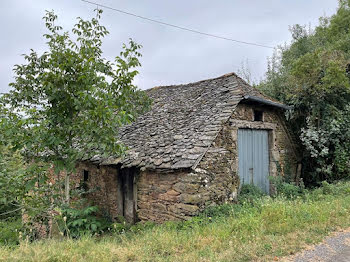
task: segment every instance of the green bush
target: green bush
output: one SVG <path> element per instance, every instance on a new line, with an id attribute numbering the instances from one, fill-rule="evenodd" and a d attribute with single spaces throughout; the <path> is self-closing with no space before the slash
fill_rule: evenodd
<path id="1" fill-rule="evenodd" d="M 238 198 L 239 202 L 248 202 L 253 203 L 263 196 L 267 194 L 263 193 L 261 189 L 253 185 L 247 184 L 243 185 L 242 185 L 239 197 Z"/>
<path id="2" fill-rule="evenodd" d="M 327 181 L 323 181 L 322 183 L 321 181 L 321 185 L 320 189 L 321 189 L 323 194 L 328 195 L 337 195 L 350 194 L 350 187 L 348 183 L 344 183 L 343 181 L 337 181 L 333 183 L 328 183 Z"/>
<path id="3" fill-rule="evenodd" d="M 232 204 L 222 204 L 224 205 L 212 206 L 207 208 L 199 215 L 202 217 L 213 218 L 217 217 L 228 216 L 232 214 L 233 212 L 233 208 Z"/>
<path id="4" fill-rule="evenodd" d="M 110 228 L 112 223 L 106 218 L 99 216 L 99 210 L 97 206 L 89 206 L 78 209 L 79 208 L 66 208 L 68 207 L 62 209 L 62 216 L 58 217 L 58 221 L 60 226 L 61 231 L 62 231 L 67 235 L 74 238 L 78 238 L 84 235 L 93 235 L 100 234 L 106 231 Z"/>
<path id="5" fill-rule="evenodd" d="M 19 230 L 20 230 L 22 226 L 21 219 L 9 219 L 5 220 L 0 220 L 0 245 L 16 245 L 19 243 L 19 239 L 18 234 L 19 236 Z"/>
<path id="6" fill-rule="evenodd" d="M 306 192 L 304 187 L 302 183 L 300 186 L 299 186 L 292 182 L 287 183 L 281 176 L 277 176 L 279 177 L 270 177 L 270 180 L 275 189 L 273 196 L 282 196 L 287 198 L 288 199 L 293 199 L 297 197 L 302 196 Z"/>

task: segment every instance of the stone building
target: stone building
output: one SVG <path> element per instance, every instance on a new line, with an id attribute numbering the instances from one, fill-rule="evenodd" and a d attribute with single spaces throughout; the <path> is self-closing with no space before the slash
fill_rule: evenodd
<path id="1" fill-rule="evenodd" d="M 271 192 L 269 176 L 286 175 L 297 180 L 298 166 L 298 154 L 292 137 L 288 131 L 284 116 L 285 110 L 289 108 L 265 96 L 256 89 L 250 86 L 235 74 L 232 73 L 216 78 L 183 85 L 156 87 L 146 91 L 153 101 L 152 109 L 140 117 L 133 123 L 123 128 L 119 134 L 121 140 L 128 148 L 126 155 L 120 158 L 101 161 L 80 163 L 75 179 L 83 181 L 91 188 L 97 188 L 88 197 L 97 204 L 113 218 L 123 215 L 128 222 L 151 220 L 158 222 L 185 219 L 196 214 L 208 206 L 232 201 L 236 198 L 242 184 L 249 183 L 257 186 L 267 193 Z"/>

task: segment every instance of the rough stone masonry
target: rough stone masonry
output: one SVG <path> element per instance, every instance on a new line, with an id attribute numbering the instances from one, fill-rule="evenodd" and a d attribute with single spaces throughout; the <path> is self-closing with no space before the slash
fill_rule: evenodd
<path id="1" fill-rule="evenodd" d="M 158 222 L 187 219 L 209 206 L 234 201 L 239 193 L 240 184 L 237 134 L 240 128 L 268 130 L 269 149 L 269 176 L 286 175 L 296 180 L 299 156 L 293 139 L 288 130 L 284 115 L 285 106 L 265 96 L 245 82 L 235 74 L 231 73 L 217 78 L 179 86 L 158 87 L 145 91 L 153 100 L 152 109 L 138 118 L 130 125 L 123 128 L 119 133 L 120 139 L 128 148 L 126 156 L 106 159 L 95 158 L 78 164 L 78 171 L 75 177 L 76 184 L 82 179 L 84 170 L 89 174 L 86 182 L 89 188 L 95 189 L 87 198 L 93 203 L 99 205 L 113 220 L 123 215 L 129 222 L 142 221 L 153 221 Z M 254 110 L 262 111 L 263 117 L 258 121 L 254 121 Z"/>

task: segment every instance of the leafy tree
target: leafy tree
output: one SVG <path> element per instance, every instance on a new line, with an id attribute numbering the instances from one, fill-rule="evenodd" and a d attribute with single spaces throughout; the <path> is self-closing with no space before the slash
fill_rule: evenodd
<path id="1" fill-rule="evenodd" d="M 20 150 L 27 164 L 25 174 L 25 178 L 21 181 L 27 183 L 24 194 L 26 199 L 31 198 L 30 190 L 41 190 L 38 195 L 47 197 L 47 208 L 51 209 L 64 202 L 69 202 L 69 174 L 74 172 L 77 161 L 95 158 L 105 158 L 111 156 L 120 156 L 125 150 L 124 146 L 118 141 L 118 130 L 121 126 L 129 123 L 139 114 L 145 111 L 149 107 L 150 102 L 146 95 L 133 84 L 134 77 L 138 74 L 137 68 L 140 64 L 139 59 L 141 55 L 139 51 L 141 46 L 130 40 L 113 62 L 109 61 L 102 57 L 102 40 L 108 33 L 107 29 L 99 23 L 102 11 L 97 9 L 97 17 L 90 20 L 77 19 L 77 23 L 72 30 L 72 34 L 63 31 L 61 26 L 57 25 L 57 16 L 52 12 L 47 12 L 43 19 L 49 32 L 43 36 L 47 39 L 48 50 L 40 55 L 33 50 L 27 55 L 23 55 L 27 63 L 14 66 L 15 80 L 11 85 L 12 90 L 1 98 L 1 110 L 2 118 L 0 122 L 1 130 L 13 149 Z M 65 198 L 58 186 L 56 191 L 47 187 L 50 178 L 45 170 L 44 162 L 53 164 L 56 176 L 56 185 L 61 181 L 62 173 L 65 174 Z M 36 204 L 39 211 L 40 202 L 31 202 L 31 206 Z M 56 192 L 54 197 L 48 192 Z M 1 190 L 2 195 L 6 192 Z"/>
<path id="2" fill-rule="evenodd" d="M 17 196 L 22 194 L 24 188 L 23 177 L 23 163 L 21 157 L 18 153 L 13 154 L 8 148 L 4 146 L 0 146 L 1 153 L 0 156 L 0 214 L 0 220 L 5 219 L 9 217 L 19 216 L 21 212 L 20 213 L 20 208 L 17 202 Z"/>
<path id="3" fill-rule="evenodd" d="M 337 12 L 332 17 L 321 17 L 319 25 L 313 30 L 309 29 L 305 26 L 296 25 L 290 28 L 293 39 L 291 45 L 279 46 L 270 60 L 265 80 L 260 83 L 259 88 L 267 94 L 280 100 L 285 103 L 292 105 L 293 109 L 290 115 L 290 121 L 294 132 L 301 142 L 304 162 L 304 181 L 313 184 L 325 179 L 331 180 L 348 176 L 346 159 L 350 158 L 349 150 L 350 144 L 349 127 L 344 124 L 348 120 L 346 115 L 349 109 L 350 97 L 350 50 L 349 46 L 350 34 L 350 0 L 341 0 Z"/>

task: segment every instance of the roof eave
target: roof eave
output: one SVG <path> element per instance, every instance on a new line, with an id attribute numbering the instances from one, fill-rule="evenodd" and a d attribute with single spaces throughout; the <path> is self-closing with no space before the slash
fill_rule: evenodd
<path id="1" fill-rule="evenodd" d="M 260 97 L 255 96 L 251 96 L 247 95 L 245 97 L 244 95 L 244 100 L 248 101 L 255 102 L 271 106 L 286 110 L 290 110 L 291 108 L 292 107 L 283 104 L 271 101 Z"/>

